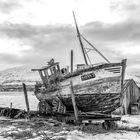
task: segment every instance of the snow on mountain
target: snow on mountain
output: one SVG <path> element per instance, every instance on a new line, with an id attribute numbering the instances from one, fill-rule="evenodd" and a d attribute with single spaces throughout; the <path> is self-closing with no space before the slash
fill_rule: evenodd
<path id="1" fill-rule="evenodd" d="M 11 68 L 3 71 L 0 71 L 0 85 L 20 85 L 24 82 L 27 85 L 34 85 L 36 81 L 41 81 L 40 77 L 38 72 L 32 72 L 31 69 L 33 68 L 37 68 L 37 66 L 25 65 L 27 66 L 23 66 Z M 134 79 L 134 80 L 139 87 L 140 87 L 140 75 L 132 74 L 128 74 L 130 73 L 126 72 L 125 77 L 125 79 Z"/>
<path id="2" fill-rule="evenodd" d="M 0 71 L 0 84 L 5 85 L 21 85 L 23 82 L 28 85 L 32 85 L 35 84 L 36 81 L 40 81 L 40 78 L 38 73 L 37 72 L 33 72 L 30 70 L 34 67 L 30 66 L 19 66 L 21 67 L 16 67 L 4 70 L 5 71 Z"/>

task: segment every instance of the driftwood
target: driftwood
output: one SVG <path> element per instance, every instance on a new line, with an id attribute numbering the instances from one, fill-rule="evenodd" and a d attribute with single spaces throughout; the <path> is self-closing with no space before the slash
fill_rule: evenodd
<path id="1" fill-rule="evenodd" d="M 15 119 L 22 118 L 29 118 L 30 117 L 31 118 L 35 116 L 36 117 L 43 115 L 41 114 L 37 111 L 30 111 L 30 113 L 29 113 L 26 111 L 21 109 L 11 108 L 13 109 L 6 107 L 0 107 L 0 116 L 3 116 Z"/>
<path id="2" fill-rule="evenodd" d="M 27 112 L 23 110 L 12 108 L 13 109 L 9 108 L 2 108 L 1 106 L 0 111 L 0 116 L 4 116 L 12 118 L 16 118 L 14 117 L 19 118 L 24 118 L 25 116 L 26 114 L 27 116 Z"/>

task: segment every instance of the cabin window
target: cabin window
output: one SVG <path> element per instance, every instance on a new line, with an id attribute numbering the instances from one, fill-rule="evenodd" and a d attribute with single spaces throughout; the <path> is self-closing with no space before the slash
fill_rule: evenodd
<path id="1" fill-rule="evenodd" d="M 56 70 L 55 65 L 52 69 L 54 70 L 52 70 L 54 75 L 55 72 L 56 74 Z"/>
<path id="2" fill-rule="evenodd" d="M 43 71 L 45 72 L 46 76 L 48 76 L 48 71 L 47 70 Z"/>
<path id="3" fill-rule="evenodd" d="M 53 66 L 51 69 L 50 67 L 51 74 L 54 74 Z"/>
<path id="4" fill-rule="evenodd" d="M 54 66 L 53 69 L 54 73 L 57 73 L 59 71 L 58 66 Z"/>
<path id="5" fill-rule="evenodd" d="M 48 74 L 50 77 L 51 73 L 51 70 L 49 68 L 48 70 Z"/>
<path id="6" fill-rule="evenodd" d="M 56 66 L 57 71 L 60 71 L 59 65 Z"/>
<path id="7" fill-rule="evenodd" d="M 42 74 L 44 78 L 45 76 L 45 71 L 42 71 Z"/>
<path id="8" fill-rule="evenodd" d="M 66 68 L 62 68 L 61 71 L 62 74 L 66 74 L 67 73 L 67 69 Z"/>

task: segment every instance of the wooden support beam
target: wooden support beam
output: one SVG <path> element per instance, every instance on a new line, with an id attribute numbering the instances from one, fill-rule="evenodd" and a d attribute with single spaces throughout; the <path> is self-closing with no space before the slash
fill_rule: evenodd
<path id="1" fill-rule="evenodd" d="M 23 84 L 23 88 L 25 99 L 27 111 L 29 113 L 30 110 L 29 105 L 27 92 L 26 86 L 23 82 L 22 86 Z"/>
<path id="2" fill-rule="evenodd" d="M 123 59 L 122 62 L 122 72 L 121 76 L 122 74 L 121 81 L 121 95 L 120 100 L 121 98 L 120 103 L 122 106 L 124 97 L 123 91 L 124 81 L 125 77 L 126 63 L 127 59 Z"/>
<path id="3" fill-rule="evenodd" d="M 12 101 L 10 104 L 10 110 L 12 110 Z"/>
<path id="4" fill-rule="evenodd" d="M 123 88 L 125 76 L 126 63 L 127 59 L 123 59 L 122 62 L 122 72 L 121 76 L 122 74 L 121 85 L 121 92 L 123 92 Z"/>
<path id="5" fill-rule="evenodd" d="M 73 84 L 71 80 L 70 84 L 71 90 L 72 102 L 74 110 L 75 118 L 77 124 L 78 121 L 78 110 L 76 104 L 74 92 L 73 88 Z"/>

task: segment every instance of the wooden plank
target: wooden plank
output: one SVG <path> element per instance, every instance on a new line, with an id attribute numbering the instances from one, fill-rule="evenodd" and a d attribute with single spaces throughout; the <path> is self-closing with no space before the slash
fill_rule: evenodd
<path id="1" fill-rule="evenodd" d="M 71 86 L 71 90 L 72 102 L 74 110 L 75 118 L 76 122 L 78 122 L 78 110 L 76 105 L 74 92 L 73 88 L 73 84 L 71 80 L 70 84 Z"/>
<path id="2" fill-rule="evenodd" d="M 23 84 L 23 88 L 25 99 L 27 111 L 29 113 L 30 110 L 29 105 L 27 92 L 26 87 L 26 86 L 23 82 L 22 86 Z"/>
<path id="3" fill-rule="evenodd" d="M 12 110 L 12 101 L 10 104 L 10 110 Z"/>
<path id="4" fill-rule="evenodd" d="M 122 72 L 121 76 L 122 74 L 121 85 L 121 92 L 123 95 L 123 91 L 124 79 L 125 75 L 126 63 L 127 59 L 123 59 L 122 62 Z"/>

